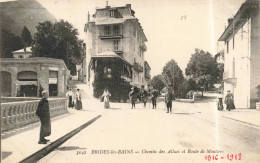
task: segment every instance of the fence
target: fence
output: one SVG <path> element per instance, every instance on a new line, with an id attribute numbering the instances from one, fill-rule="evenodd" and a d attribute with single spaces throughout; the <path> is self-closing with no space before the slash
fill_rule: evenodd
<path id="1" fill-rule="evenodd" d="M 15 102 L 1 103 L 1 132 L 14 129 L 39 121 L 38 117 L 36 115 L 36 111 L 39 101 L 40 100 L 33 100 L 29 101 L 23 101 Z M 49 99 L 50 113 L 51 117 L 57 116 L 68 112 L 67 107 L 67 99 L 63 98 L 55 98 L 53 99 Z"/>

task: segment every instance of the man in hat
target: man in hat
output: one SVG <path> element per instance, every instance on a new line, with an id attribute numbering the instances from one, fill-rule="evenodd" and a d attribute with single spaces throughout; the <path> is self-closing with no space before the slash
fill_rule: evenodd
<path id="1" fill-rule="evenodd" d="M 173 93 L 173 91 L 172 91 L 169 89 L 168 89 L 165 95 L 165 101 L 167 108 L 167 113 L 172 113 L 172 101 L 175 100 Z"/>
<path id="2" fill-rule="evenodd" d="M 144 104 L 144 109 L 146 106 L 147 98 L 148 94 L 146 90 L 145 91 L 144 86 L 142 86 L 141 91 L 141 97 Z"/>
<path id="3" fill-rule="evenodd" d="M 39 118 L 41 123 L 40 132 L 39 144 L 45 144 L 50 140 L 48 140 L 43 137 L 50 136 L 51 134 L 51 129 L 50 114 L 50 110 L 48 100 L 48 91 L 43 91 L 42 94 L 42 98 L 39 103 L 36 112 L 36 114 Z"/>

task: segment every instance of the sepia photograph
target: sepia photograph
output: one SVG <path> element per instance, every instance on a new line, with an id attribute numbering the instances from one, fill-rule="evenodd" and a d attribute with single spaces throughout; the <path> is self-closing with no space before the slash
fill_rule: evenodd
<path id="1" fill-rule="evenodd" d="M 260 0 L 87 0 L 0 0 L 0 77 L 1 143 L 0 162 L 7 163 L 130 163 L 233 163 L 260 163 Z"/>

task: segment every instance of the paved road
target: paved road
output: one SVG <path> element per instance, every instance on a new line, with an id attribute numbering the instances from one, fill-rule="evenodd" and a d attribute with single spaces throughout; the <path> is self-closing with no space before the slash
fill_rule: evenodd
<path id="1" fill-rule="evenodd" d="M 230 114 L 227 112 L 217 112 L 215 102 L 195 103 L 174 103 L 174 114 L 165 114 L 164 103 L 160 102 L 157 110 L 153 110 L 148 108 L 142 108 L 142 104 L 138 104 L 136 109 L 131 110 L 129 104 L 111 104 L 111 109 L 105 110 L 101 109 L 102 103 L 89 105 L 90 110 L 99 112 L 103 115 L 100 119 L 70 139 L 57 149 L 38 162 L 126 162 L 222 162 L 259 162 L 260 158 L 260 143 L 259 139 L 260 135 L 260 128 L 236 121 L 223 117 L 224 114 Z M 239 153 L 241 153 L 241 160 L 239 160 Z M 209 160 L 204 159 L 206 155 L 211 155 L 205 158 Z M 201 150 L 206 151 L 201 154 Z M 213 155 L 216 160 L 212 160 Z"/>

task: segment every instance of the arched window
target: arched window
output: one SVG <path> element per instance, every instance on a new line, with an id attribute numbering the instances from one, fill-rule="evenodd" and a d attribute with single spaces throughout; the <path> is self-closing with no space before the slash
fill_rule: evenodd
<path id="1" fill-rule="evenodd" d="M 17 76 L 17 79 L 20 81 L 37 81 L 37 73 L 32 71 L 21 71 L 23 72 L 19 72 Z"/>

